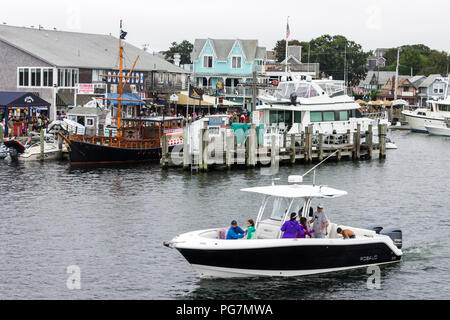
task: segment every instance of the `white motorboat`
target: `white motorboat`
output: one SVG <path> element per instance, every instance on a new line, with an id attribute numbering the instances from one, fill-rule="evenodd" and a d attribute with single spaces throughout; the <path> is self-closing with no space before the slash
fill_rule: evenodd
<path id="1" fill-rule="evenodd" d="M 225 228 L 214 228 L 182 234 L 163 244 L 168 247 L 177 249 L 199 274 L 203 278 L 224 278 L 263 276 L 274 276 L 281 277 L 310 275 L 399 262 L 402 256 L 402 232 L 397 228 L 384 229 L 380 226 L 364 229 L 344 226 L 330 222 L 327 229 L 327 235 L 325 239 L 308 238 L 282 239 L 281 227 L 288 218 L 291 212 L 298 212 L 300 216 L 309 218 L 313 202 L 322 199 L 331 199 L 345 196 L 347 192 L 324 186 L 294 184 L 288 185 L 276 185 L 245 189 L 241 191 L 263 195 L 263 201 L 256 219 L 256 228 L 257 240 L 224 240 Z M 337 232 L 338 227 L 352 230 L 357 238 L 345 240 Z M 289 177 L 293 181 L 302 181 L 301 177 Z"/>
<path id="2" fill-rule="evenodd" d="M 388 137 L 386 137 L 386 149 L 395 150 L 399 149 L 398 148 L 396 144 Z"/>
<path id="3" fill-rule="evenodd" d="M 450 96 L 446 99 L 436 101 L 432 100 L 427 102 L 430 106 L 430 108 L 419 108 L 413 111 L 405 110 L 402 112 L 411 129 L 411 131 L 416 132 L 427 133 L 429 132 L 425 125 L 427 125 L 430 127 L 436 127 L 441 128 L 444 124 L 445 118 L 450 118 Z"/>
<path id="4" fill-rule="evenodd" d="M 444 136 L 450 136 L 450 118 L 445 118 L 443 123 L 442 124 L 442 125 L 425 124 L 425 128 L 429 133 L 433 135 Z"/>
<path id="5" fill-rule="evenodd" d="M 24 162 L 35 161 L 41 161 L 41 147 L 40 142 L 29 146 L 25 146 L 17 140 L 9 140 L 4 142 L 9 149 L 9 153 L 5 160 L 14 161 Z M 66 147 L 63 144 L 63 149 L 59 149 L 57 142 L 52 141 L 50 142 L 44 142 L 44 161 L 53 160 L 58 160 L 62 158 L 62 153 Z"/>

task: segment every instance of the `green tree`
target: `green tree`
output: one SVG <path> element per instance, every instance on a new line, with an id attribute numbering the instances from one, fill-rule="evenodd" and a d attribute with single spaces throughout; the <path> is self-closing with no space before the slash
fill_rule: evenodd
<path id="1" fill-rule="evenodd" d="M 277 41 L 277 42 L 273 50 L 274 50 L 276 55 L 276 59 L 278 62 L 282 62 L 286 57 L 286 41 L 285 39 Z M 290 40 L 289 42 L 288 40 L 288 45 L 293 46 L 302 46 L 303 48 L 302 42 L 301 42 L 297 40 Z"/>
<path id="2" fill-rule="evenodd" d="M 324 35 L 310 41 L 311 52 L 310 57 L 310 61 L 319 63 L 321 72 L 328 76 L 331 76 L 335 79 L 344 80 L 345 78 L 350 86 L 358 84 L 365 76 L 367 71 L 366 62 L 370 52 L 364 52 L 361 45 L 349 40 L 345 37 L 340 35 L 333 36 L 329 35 Z"/>
<path id="3" fill-rule="evenodd" d="M 171 46 L 168 51 L 163 52 L 166 59 L 168 61 L 172 63 L 174 62 L 173 58 L 175 53 L 179 53 L 181 55 L 181 59 L 180 64 L 182 65 L 187 64 L 191 64 L 191 53 L 193 49 L 193 44 L 186 40 L 184 40 L 179 44 L 176 42 L 172 42 Z"/>

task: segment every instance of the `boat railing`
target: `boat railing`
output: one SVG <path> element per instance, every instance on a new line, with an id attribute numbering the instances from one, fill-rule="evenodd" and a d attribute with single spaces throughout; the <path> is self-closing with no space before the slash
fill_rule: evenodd
<path id="1" fill-rule="evenodd" d="M 75 135 L 75 134 L 70 137 L 74 141 L 86 143 L 91 143 L 91 144 L 108 146 L 124 148 L 135 149 L 158 148 L 161 146 L 161 142 L 159 138 L 141 139 L 127 139 L 122 137 L 104 136 L 95 136 Z"/>

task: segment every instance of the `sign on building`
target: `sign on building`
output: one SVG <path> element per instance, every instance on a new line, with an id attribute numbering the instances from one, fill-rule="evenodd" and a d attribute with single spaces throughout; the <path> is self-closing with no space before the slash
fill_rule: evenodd
<path id="1" fill-rule="evenodd" d="M 95 92 L 94 84 L 78 84 L 78 94 L 83 95 L 93 95 Z"/>

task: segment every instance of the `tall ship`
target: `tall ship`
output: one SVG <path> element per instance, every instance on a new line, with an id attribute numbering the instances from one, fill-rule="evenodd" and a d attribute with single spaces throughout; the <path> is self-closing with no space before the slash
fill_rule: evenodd
<path id="1" fill-rule="evenodd" d="M 68 138 L 60 134 L 67 143 L 70 157 L 71 166 L 129 164 L 151 162 L 160 162 L 162 155 L 162 145 L 163 137 L 167 136 L 168 150 L 172 149 L 175 145 L 182 144 L 182 117 L 142 117 L 142 104 L 130 105 L 129 102 L 141 102 L 143 101 L 124 98 L 124 89 L 129 80 L 137 77 L 131 76 L 139 56 L 136 59 L 131 69 L 127 75 L 124 74 L 124 53 L 123 42 L 127 33 L 122 30 L 122 20 L 120 24 L 119 49 L 119 69 L 117 75 L 101 75 L 105 77 L 114 77 L 118 79 L 118 91 L 117 98 L 104 97 L 104 100 L 117 102 L 116 128 L 109 130 L 106 136 L 72 134 Z"/>

